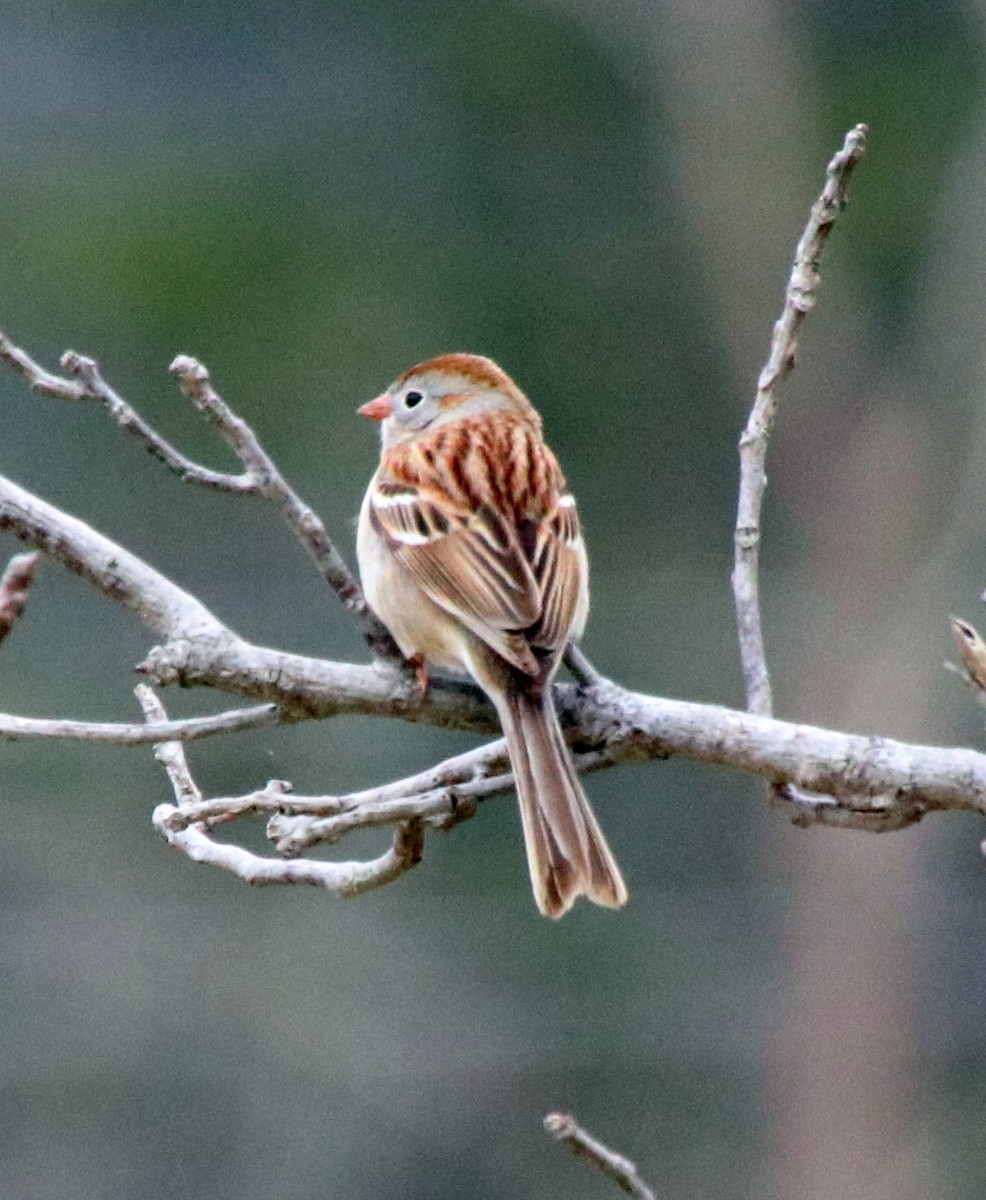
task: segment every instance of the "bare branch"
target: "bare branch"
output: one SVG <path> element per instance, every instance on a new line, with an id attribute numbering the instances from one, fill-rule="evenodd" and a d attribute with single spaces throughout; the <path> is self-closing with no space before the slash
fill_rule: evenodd
<path id="1" fill-rule="evenodd" d="M 267 704 L 248 708 L 231 710 L 208 716 L 167 721 L 163 724 L 122 723 L 32 718 L 0 713 L 0 740 L 9 741 L 38 740 L 71 740 L 132 746 L 149 745 L 168 739 L 187 742 L 214 735 L 272 727 L 290 721 L 290 717 L 276 705 Z"/>
<path id="2" fill-rule="evenodd" d="M 40 561 L 40 554 L 33 552 L 16 555 L 12 558 L 0 579 L 0 643 L 9 634 L 23 612 L 36 571 Z"/>
<path id="3" fill-rule="evenodd" d="M 732 577 L 741 660 L 749 711 L 770 716 L 773 711 L 772 692 L 765 654 L 759 596 L 759 558 L 761 510 L 767 483 L 765 466 L 768 443 L 777 407 L 777 388 L 795 366 L 799 332 L 808 313 L 814 307 L 821 253 L 835 220 L 846 203 L 849 177 L 865 151 L 868 128 L 860 123 L 846 135 L 843 146 L 828 164 L 826 183 L 812 210 L 796 249 L 782 312 L 774 327 L 768 359 L 758 379 L 757 395 L 739 443 L 740 479 L 734 543 L 734 566 Z M 788 783 L 774 785 L 769 796 L 778 806 L 795 809 L 795 823 L 815 821 L 823 811 L 828 822 L 832 814 L 822 798 L 800 794 Z M 880 824 L 879 828 L 900 827 Z"/>
<path id="4" fill-rule="evenodd" d="M 155 756 L 165 769 L 173 787 L 176 805 L 160 804 L 151 816 L 154 824 L 170 843 L 196 862 L 204 862 L 229 871 L 255 886 L 303 884 L 320 887 L 347 897 L 352 897 L 390 882 L 418 863 L 422 858 L 424 837 L 422 823 L 411 819 L 397 826 L 391 848 L 374 860 L 337 863 L 294 859 L 288 860 L 268 859 L 235 846 L 214 841 L 201 823 L 175 828 L 175 815 L 188 806 L 202 803 L 202 795 L 191 774 L 182 743 L 171 740 L 155 746 Z M 154 692 L 145 685 L 138 685 L 136 692 L 147 720 L 156 725 L 168 723 L 167 713 Z"/>
<path id="5" fill-rule="evenodd" d="M 799 242 L 786 291 L 783 311 L 774 328 L 769 357 L 759 377 L 756 398 L 740 442 L 740 482 L 735 534 L 735 557 L 732 577 L 742 664 L 749 710 L 769 716 L 772 711 L 771 689 L 764 651 L 758 581 L 761 510 L 767 482 L 765 470 L 766 453 L 777 404 L 776 389 L 795 366 L 798 335 L 805 318 L 814 305 L 819 278 L 817 269 L 820 255 L 832 227 L 847 198 L 849 176 L 865 152 L 867 127 L 859 124 L 847 134 L 842 148 L 832 159 L 827 169 L 827 179 Z"/>
<path id="6" fill-rule="evenodd" d="M 346 808 L 337 815 L 318 818 L 301 815 L 275 815 L 268 823 L 267 835 L 279 853 L 292 857 L 319 843 L 333 844 L 355 829 L 385 825 L 415 819 L 445 831 L 476 814 L 478 800 L 511 793 L 514 786 L 512 775 L 508 773 L 465 784 L 443 787 L 407 797 L 362 801 L 358 807 Z"/>
<path id="7" fill-rule="evenodd" d="M 154 757 L 165 769 L 171 783 L 179 806 L 201 802 L 202 795 L 191 774 L 182 744 L 177 741 L 165 741 L 154 746 Z M 157 725 L 167 724 L 169 720 L 165 707 L 149 686 L 141 684 L 134 690 L 147 722 Z"/>
<path id="8" fill-rule="evenodd" d="M 784 808 L 800 822 L 866 829 L 891 827 L 888 808 L 905 824 L 915 823 L 925 812 L 949 809 L 986 811 L 986 756 L 970 750 L 919 746 L 798 725 L 733 710 L 635 693 L 606 681 L 591 689 L 556 683 L 555 701 L 571 742 L 579 750 L 601 752 L 606 764 L 675 756 L 728 766 L 762 776 L 772 784 L 788 783 L 826 795 L 790 799 Z M 171 681 L 214 686 L 281 703 L 291 710 L 319 717 L 348 713 L 394 717 L 477 732 L 499 732 L 490 704 L 470 685 L 435 676 L 426 699 L 400 675 L 366 667 L 307 659 L 238 642 L 198 656 L 193 646 Z"/>
<path id="9" fill-rule="evenodd" d="M 183 638 L 214 640 L 235 636 L 198 600 L 156 571 L 138 557 L 76 518 L 58 509 L 4 477 L 0 477 L 0 531 L 8 530 L 83 578 L 107 596 L 135 613 L 155 634 L 166 639 Z"/>
<path id="10" fill-rule="evenodd" d="M 640 1200 L 656 1200 L 655 1194 L 642 1179 L 635 1164 L 627 1158 L 615 1152 L 586 1132 L 570 1114 L 555 1112 L 544 1117 L 544 1126 L 547 1132 L 582 1161 L 589 1163 L 615 1182 L 623 1191 Z"/>
<path id="11" fill-rule="evenodd" d="M 501 769 L 508 764 L 505 741 L 499 740 L 490 745 L 446 761 L 416 776 L 347 796 L 324 798 L 326 811 L 323 815 L 294 801 L 272 817 L 268 824 L 267 834 L 281 854 L 296 855 L 318 843 L 335 843 L 352 830 L 416 818 L 435 828 L 447 830 L 474 815 L 481 801 L 511 793 L 515 787 L 512 773 Z M 610 765 L 604 753 L 595 752 L 574 757 L 577 770 L 588 771 Z"/>
<path id="12" fill-rule="evenodd" d="M 240 459 L 253 482 L 255 492 L 273 505 L 308 552 L 323 578 L 339 598 L 343 605 L 360 623 L 372 651 L 380 657 L 399 662 L 403 660 L 389 633 L 368 608 L 359 585 L 328 536 L 323 522 L 288 484 L 250 426 L 231 409 L 213 388 L 208 370 L 198 361 L 188 356 L 177 356 L 169 369 L 178 379 L 182 389 Z"/>
<path id="13" fill-rule="evenodd" d="M 245 475 L 237 476 L 215 471 L 196 463 L 184 456 L 151 427 L 103 378 L 95 361 L 69 350 L 62 356 L 61 366 L 76 378 L 70 379 L 48 372 L 0 332 L 0 357 L 11 365 L 29 384 L 33 390 L 52 398 L 102 404 L 116 424 L 129 433 L 153 456 L 187 480 L 223 491 L 246 492 L 254 490 L 253 482 Z"/>
<path id="14" fill-rule="evenodd" d="M 183 455 L 149 425 L 130 404 L 123 399 L 103 378 L 96 361 L 72 351 L 66 351 L 61 358 L 62 367 L 77 378 L 83 389 L 82 399 L 99 401 L 118 425 L 133 436 L 148 452 L 187 481 L 218 490 L 235 493 L 250 493 L 256 490 L 254 482 L 248 474 L 235 475 L 216 471 L 197 463 Z"/>
<path id="15" fill-rule="evenodd" d="M 374 808 L 395 801 L 417 800 L 438 790 L 487 780 L 500 773 L 508 763 L 505 742 L 501 740 L 448 759 L 424 771 L 382 786 L 344 795 L 326 796 L 305 796 L 294 793 L 291 783 L 281 780 L 272 780 L 262 789 L 241 797 L 217 798 L 184 809 L 173 825 L 177 829 L 194 822 L 212 823 L 258 813 L 274 813 L 287 820 L 303 818 L 308 821 L 334 817 L 367 807 Z M 453 816 L 451 807 L 440 812 L 440 806 L 423 806 L 409 815 L 427 819 L 438 826 L 444 816 Z M 392 823 L 402 816 L 387 820 L 370 820 L 372 824 Z M 304 843 L 336 840 L 314 836 Z M 292 828 L 291 833 L 301 835 L 301 825 Z M 293 848 L 278 847 L 281 852 L 292 852 Z"/>
<path id="16" fill-rule="evenodd" d="M 29 385 L 32 390 L 53 398 L 77 401 L 97 398 L 88 394 L 84 385 L 49 372 L 29 356 L 25 351 L 14 345 L 6 335 L 0 332 L 0 359 L 7 362 Z"/>
<path id="17" fill-rule="evenodd" d="M 634 693 L 605 681 L 591 688 L 557 684 L 554 691 L 564 726 L 577 750 L 602 752 L 607 763 L 679 756 L 759 774 L 773 783 L 790 783 L 837 797 L 823 802 L 811 797 L 788 809 L 804 821 L 870 829 L 875 814 L 894 808 L 909 824 L 931 810 L 983 810 L 986 793 L 986 757 L 973 751 L 909 745 L 786 723 L 726 709 Z M 154 632 L 168 639 L 151 653 L 142 669 L 152 681 L 209 687 L 277 705 L 295 719 L 353 713 L 393 717 L 482 733 L 500 732 L 489 702 L 471 684 L 434 677 L 426 699 L 404 675 L 381 667 L 329 662 L 253 645 L 236 636 L 201 603 L 131 553 L 84 524 L 0 476 L 0 529 L 9 529 L 80 575 L 103 593 L 135 612 Z"/>
<path id="18" fill-rule="evenodd" d="M 918 822 L 927 812 L 955 808 L 986 812 L 986 758 L 971 751 L 906 746 L 886 740 L 860 738 L 702 706 L 635 695 L 609 685 L 609 701 L 598 710 L 598 719 L 611 722 L 617 708 L 635 715 L 631 727 L 611 730 L 605 746 L 574 757 L 578 770 L 599 770 L 630 758 L 663 757 L 673 751 L 708 762 L 723 762 L 764 775 L 770 782 L 792 782 L 814 791 L 840 795 L 778 794 L 777 803 L 795 824 L 803 827 L 814 824 L 871 832 L 889 832 Z M 284 781 L 272 781 L 264 788 L 244 796 L 199 800 L 179 808 L 163 808 L 156 819 L 171 833 L 179 833 L 193 824 L 213 825 L 251 814 L 273 813 L 267 832 L 281 854 L 295 855 L 320 842 L 335 842 L 354 829 L 415 820 L 446 829 L 473 815 L 479 801 L 513 790 L 502 740 L 454 758 L 408 778 L 344 796 L 296 796 Z M 583 701 L 577 688 L 566 693 L 576 712 Z M 765 757 L 761 738 L 770 743 Z M 648 722 L 639 720 L 648 709 Z"/>
<path id="19" fill-rule="evenodd" d="M 416 821 L 397 826 L 391 848 L 377 858 L 369 861 L 329 862 L 306 859 L 268 859 L 233 845 L 215 842 L 197 825 L 178 833 L 168 831 L 168 820 L 173 806 L 160 804 L 152 816 L 153 823 L 169 842 L 193 860 L 227 870 L 254 886 L 300 884 L 319 887 L 347 898 L 351 898 L 394 881 L 422 860 L 423 848 L 423 827 Z"/>
<path id="20" fill-rule="evenodd" d="M 83 522 L 0 475 L 0 531 L 7 530 L 38 549 L 135 614 L 162 642 L 140 667 L 152 682 L 208 686 L 277 704 L 292 711 L 292 715 L 326 716 L 345 711 L 365 711 L 382 701 L 391 715 L 408 715 L 422 707 L 416 683 L 391 669 L 325 663 L 319 660 L 252 647 L 218 619 L 205 605 L 132 553 Z M 434 691 L 426 708 L 436 714 L 438 722 L 486 730 L 495 727 L 489 706 L 474 687 L 452 684 Z"/>
<path id="21" fill-rule="evenodd" d="M 476 814 L 478 800 L 511 793 L 514 787 L 513 777 L 510 773 L 470 783 L 439 788 L 405 798 L 364 801 L 359 807 L 346 810 L 335 816 L 316 818 L 305 816 L 273 816 L 269 822 L 267 833 L 278 853 L 295 858 L 306 849 L 319 843 L 334 844 L 356 829 L 369 828 L 414 820 L 445 830 Z"/>
<path id="22" fill-rule="evenodd" d="M 95 360 L 69 350 L 62 356 L 61 365 L 74 379 L 51 374 L 0 332 L 0 357 L 15 369 L 36 391 L 53 398 L 101 403 L 116 424 L 133 436 L 147 451 L 186 481 L 226 492 L 259 496 L 273 504 L 315 563 L 324 580 L 338 596 L 346 609 L 358 620 L 374 655 L 393 662 L 404 661 L 388 632 L 367 607 L 361 589 L 329 537 L 321 520 L 287 483 L 250 426 L 231 409 L 212 387 L 207 369 L 193 358 L 179 355 L 169 368 L 186 394 L 242 462 L 245 471 L 237 475 L 215 471 L 184 456 L 145 421 L 131 404 L 113 389 L 103 377 Z"/>

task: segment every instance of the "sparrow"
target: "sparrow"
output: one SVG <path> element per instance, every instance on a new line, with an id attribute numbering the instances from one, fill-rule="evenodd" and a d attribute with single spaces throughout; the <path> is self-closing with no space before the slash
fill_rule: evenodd
<path id="1" fill-rule="evenodd" d="M 537 906 L 546 916 L 561 918 L 580 895 L 601 906 L 618 909 L 628 901 L 624 880 L 579 781 L 553 705 L 551 687 L 567 643 L 582 636 L 589 610 L 588 563 L 575 502 L 556 458 L 543 439 L 541 416 L 513 380 L 489 357 L 452 352 L 406 370 L 386 391 L 357 410 L 381 424 L 381 458 L 361 506 L 356 551 L 366 599 L 426 685 L 430 668 L 469 675 L 493 702 L 505 735 L 519 801 L 530 876 Z"/>

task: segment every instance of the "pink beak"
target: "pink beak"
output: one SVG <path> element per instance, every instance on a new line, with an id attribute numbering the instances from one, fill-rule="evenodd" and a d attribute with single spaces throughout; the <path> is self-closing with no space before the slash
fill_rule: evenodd
<path id="1" fill-rule="evenodd" d="M 378 421 L 382 421 L 389 417 L 393 411 L 392 401 L 389 394 L 385 393 L 359 407 L 357 412 L 367 418 Z"/>

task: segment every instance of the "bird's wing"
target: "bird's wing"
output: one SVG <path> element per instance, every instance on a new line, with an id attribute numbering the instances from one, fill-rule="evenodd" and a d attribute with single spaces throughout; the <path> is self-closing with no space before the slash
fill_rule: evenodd
<path id="1" fill-rule="evenodd" d="M 574 631 L 578 637 L 584 624 L 588 602 L 586 561 L 579 519 L 573 496 L 567 493 L 559 497 L 551 510 L 534 527 L 530 563 L 541 600 L 541 613 L 537 624 L 528 631 L 532 644 L 561 652 Z"/>
<path id="2" fill-rule="evenodd" d="M 541 617 L 541 594 L 517 537 L 504 520 L 487 506 L 474 511 L 452 505 L 446 495 L 439 501 L 414 487 L 381 481 L 371 499 L 371 519 L 403 567 L 428 596 L 442 608 L 459 618 L 473 633 L 518 669 L 533 676 L 540 671 L 524 632 Z"/>
<path id="3" fill-rule="evenodd" d="M 560 654 L 575 625 L 582 622 L 587 601 L 585 563 L 577 512 L 555 459 L 530 424 L 502 422 L 488 425 L 459 422 L 421 440 L 395 447 L 385 455 L 371 501 L 371 519 L 402 565 L 433 601 L 456 617 L 505 660 L 532 677 L 543 674 L 545 656 Z"/>

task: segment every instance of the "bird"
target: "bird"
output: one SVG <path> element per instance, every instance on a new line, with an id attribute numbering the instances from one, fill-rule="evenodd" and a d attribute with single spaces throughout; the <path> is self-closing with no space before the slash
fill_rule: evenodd
<path id="1" fill-rule="evenodd" d="M 582 636 L 589 610 L 588 562 L 575 501 L 556 458 L 544 441 L 540 414 L 509 375 L 488 357 L 451 352 L 408 369 L 384 392 L 358 409 L 359 414 L 381 423 L 381 457 L 360 509 L 356 553 L 367 603 L 416 669 L 424 691 L 431 668 L 471 676 L 493 703 L 504 732 L 518 797 L 532 888 L 539 911 L 552 918 L 561 918 L 581 895 L 606 908 L 621 908 L 629 897 L 623 877 L 579 781 L 554 708 L 551 687 L 568 641 Z"/>

